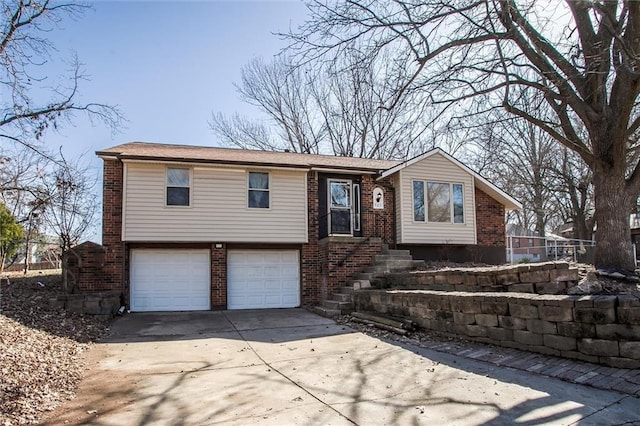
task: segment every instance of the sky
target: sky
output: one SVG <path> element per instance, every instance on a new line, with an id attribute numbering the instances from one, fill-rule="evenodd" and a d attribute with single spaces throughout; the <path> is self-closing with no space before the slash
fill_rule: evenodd
<path id="1" fill-rule="evenodd" d="M 302 23 L 306 14 L 304 4 L 298 0 L 267 1 L 263 0 L 210 1 L 98 1 L 90 3 L 93 7 L 77 19 L 64 19 L 48 37 L 56 47 L 59 55 L 69 57 L 76 53 L 89 80 L 81 83 L 79 102 L 98 102 L 118 106 L 127 120 L 120 132 L 112 136 L 111 130 L 100 123 L 92 123 L 82 115 L 77 115 L 71 125 L 66 125 L 59 133 L 49 132 L 43 141 L 50 147 L 61 147 L 66 156 L 75 157 L 84 153 L 86 158 L 93 157 L 96 150 L 131 141 L 139 141 L 216 146 L 217 142 L 208 124 L 212 112 L 232 113 L 237 112 L 251 116 L 260 114 L 257 110 L 241 101 L 233 85 L 239 82 L 241 67 L 255 57 L 270 58 L 279 53 L 287 43 L 272 33 L 285 31 Z M 101 168 L 100 160 L 96 158 L 90 162 Z"/>
<path id="2" fill-rule="evenodd" d="M 56 132 L 49 131 L 43 140 L 45 145 L 56 152 L 60 148 L 68 159 L 82 158 L 82 162 L 101 177 L 96 192 L 101 193 L 102 160 L 95 156 L 95 151 L 131 141 L 140 141 L 211 146 L 219 145 L 208 124 L 213 111 L 232 115 L 235 111 L 252 118 L 260 117 L 259 111 L 240 100 L 233 83 L 239 83 L 241 67 L 257 56 L 267 60 L 280 52 L 287 43 L 272 33 L 284 32 L 301 24 L 306 16 L 306 8 L 300 0 L 209 0 L 204 1 L 95 1 L 90 3 L 92 8 L 76 19 L 65 18 L 47 36 L 58 51 L 50 63 L 43 66 L 41 71 L 52 77 L 67 70 L 56 58 L 72 58 L 76 53 L 88 80 L 81 83 L 77 99 L 79 103 L 95 102 L 118 106 L 127 121 L 115 134 L 100 122 L 91 122 L 85 115 L 76 115 L 72 122 Z M 101 233 L 99 224 L 87 234 L 87 239 L 100 242 Z"/>

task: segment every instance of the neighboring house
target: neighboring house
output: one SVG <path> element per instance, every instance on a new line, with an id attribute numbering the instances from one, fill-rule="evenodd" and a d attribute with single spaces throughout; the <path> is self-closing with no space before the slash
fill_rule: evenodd
<path id="1" fill-rule="evenodd" d="M 547 260 L 546 245 L 546 241 L 544 237 L 540 237 L 538 232 L 530 230 L 516 224 L 506 224 L 507 246 L 507 261 L 512 263 L 525 260 L 528 262 L 538 262 Z"/>
<path id="2" fill-rule="evenodd" d="M 104 161 L 103 200 L 103 232 L 100 276 L 80 282 L 81 291 L 121 290 L 132 311 L 157 311 L 294 307 L 319 302 L 371 263 L 373 258 L 385 245 L 410 250 L 415 258 L 470 260 L 499 263 L 505 262 L 505 209 L 521 208 L 517 201 L 438 148 L 405 162 L 277 152 L 156 144 L 133 142 L 96 152 Z"/>
<path id="3" fill-rule="evenodd" d="M 574 237 L 573 222 L 569 222 L 558 226 L 554 229 L 552 230 L 552 234 L 569 240 L 573 239 Z"/>

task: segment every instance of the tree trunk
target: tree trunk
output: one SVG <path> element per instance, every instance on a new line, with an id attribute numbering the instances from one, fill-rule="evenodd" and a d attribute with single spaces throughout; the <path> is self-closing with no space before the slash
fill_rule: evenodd
<path id="1" fill-rule="evenodd" d="M 583 211 L 578 210 L 573 213 L 574 237 L 575 239 L 584 240 L 590 240 L 593 238 L 592 231 L 587 223 L 587 220 Z"/>
<path id="2" fill-rule="evenodd" d="M 597 268 L 624 270 L 634 270 L 635 266 L 632 249 L 629 218 L 632 208 L 635 203 L 635 198 L 629 194 L 625 186 L 624 173 L 596 170 L 594 174 L 593 182 L 594 186 L 596 230 L 596 245 L 594 263 Z"/>

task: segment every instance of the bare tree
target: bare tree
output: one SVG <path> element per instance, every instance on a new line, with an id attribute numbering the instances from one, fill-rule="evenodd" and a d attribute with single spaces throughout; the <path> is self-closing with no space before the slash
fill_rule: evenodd
<path id="1" fill-rule="evenodd" d="M 473 140 L 485 154 L 475 158 L 485 163 L 481 166 L 483 173 L 503 188 L 509 188 L 510 193 L 522 202 L 523 209 L 514 213 L 517 222 L 522 228 L 535 230 L 540 236 L 544 236 L 550 219 L 558 214 L 558 202 L 555 196 L 556 181 L 555 166 L 557 147 L 553 139 L 540 129 L 526 121 L 518 119 L 508 119 L 500 121 L 493 121 L 479 128 Z"/>
<path id="2" fill-rule="evenodd" d="M 563 148 L 557 157 L 556 167 L 554 169 L 558 183 L 556 190 L 556 197 L 564 222 L 573 222 L 574 238 L 591 241 L 595 222 L 593 213 L 594 207 L 592 176 L 592 172 L 575 152 Z"/>
<path id="3" fill-rule="evenodd" d="M 254 59 L 241 70 L 241 83 L 235 86 L 244 101 L 258 108 L 266 114 L 275 130 L 275 135 L 264 123 L 253 123 L 236 114 L 230 119 L 219 113 L 213 115 L 210 125 L 212 129 L 226 144 L 262 150 L 287 150 L 304 153 L 317 153 L 323 131 L 319 117 L 312 105 L 314 101 L 311 88 L 314 83 L 311 76 L 301 70 L 289 67 L 285 58 L 279 58 L 270 63 L 265 63 L 259 59 Z"/>
<path id="4" fill-rule="evenodd" d="M 363 63 L 354 52 L 346 59 L 325 64 L 314 68 L 293 67 L 285 57 L 277 57 L 273 62 L 266 64 L 260 60 L 254 60 L 243 68 L 241 85 L 236 86 L 243 100 L 259 108 L 270 120 L 266 124 L 247 120 L 237 115 L 228 118 L 222 114 L 214 114 L 210 124 L 213 131 L 225 144 L 248 148 L 267 150 L 279 150 L 288 149 L 295 152 L 314 153 L 330 153 L 341 156 L 350 156 L 370 158 L 404 158 L 421 150 L 424 146 L 425 134 L 430 131 L 425 110 L 426 103 L 417 101 L 415 97 L 405 96 L 398 100 L 394 108 L 385 108 L 384 101 L 399 89 L 405 64 L 397 61 L 381 61 L 375 65 Z"/>
<path id="5" fill-rule="evenodd" d="M 446 0 L 430 2 L 348 0 L 332 2 L 314 1 L 309 4 L 311 18 L 296 32 L 290 33 L 291 47 L 301 62 L 340 56 L 355 49 L 371 59 L 395 51 L 413 56 L 412 74 L 390 102 L 391 106 L 405 91 L 420 88 L 428 92 L 433 104 L 448 111 L 442 118 L 482 116 L 495 109 L 502 109 L 531 123 L 580 156 L 593 174 L 597 247 L 594 259 L 597 267 L 633 269 L 634 265 L 630 239 L 629 216 L 640 190 L 640 169 L 638 165 L 638 133 L 640 126 L 637 101 L 640 90 L 640 2 L 619 0 L 568 1 L 564 3 L 508 0 Z M 544 99 L 550 110 L 527 111 L 523 93 L 531 93 Z M 586 128 L 586 136 L 579 131 Z"/>
<path id="6" fill-rule="evenodd" d="M 64 16 L 77 17 L 88 7 L 76 2 L 55 2 L 47 0 L 6 0 L 1 3 L 0 14 L 0 88 L 3 97 L 0 103 L 0 139 L 17 142 L 36 151 L 46 155 L 38 141 L 43 137 L 48 129 L 56 129 L 71 119 L 75 113 L 86 113 L 90 119 L 101 120 L 115 130 L 122 123 L 122 117 L 117 108 L 102 103 L 80 103 L 76 101 L 79 85 L 84 78 L 81 69 L 81 65 L 76 57 L 72 57 L 68 62 L 70 70 L 68 75 L 58 78 L 47 74 L 45 67 L 57 50 L 46 37 L 47 33 L 54 29 Z M 42 93 L 48 93 L 49 99 L 43 100 Z"/>
<path id="7" fill-rule="evenodd" d="M 62 160 L 56 164 L 51 172 L 41 178 L 43 193 L 47 194 L 46 207 L 44 214 L 44 219 L 50 230 L 55 233 L 59 241 L 63 267 L 63 287 L 65 291 L 74 291 L 74 277 L 68 277 L 68 268 L 64 268 L 68 263 L 70 256 L 77 256 L 73 251 L 73 247 L 80 242 L 94 221 L 98 206 L 97 196 L 93 190 L 97 181 L 92 173 L 78 161 L 69 164 L 61 154 Z"/>

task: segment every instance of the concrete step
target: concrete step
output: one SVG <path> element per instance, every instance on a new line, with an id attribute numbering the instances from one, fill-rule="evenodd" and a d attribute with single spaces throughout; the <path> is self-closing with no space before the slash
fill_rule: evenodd
<path id="1" fill-rule="evenodd" d="M 337 292 L 347 294 L 349 294 L 353 292 L 355 287 L 353 285 L 349 286 L 343 286 L 338 288 Z"/>
<path id="2" fill-rule="evenodd" d="M 374 266 L 369 266 L 364 269 L 363 273 L 370 273 L 376 275 L 380 275 L 389 272 L 389 268 L 385 265 L 372 265 Z"/>
<path id="3" fill-rule="evenodd" d="M 391 269 L 410 268 L 414 266 L 416 261 L 412 259 L 397 259 L 395 260 L 390 260 L 383 262 L 376 262 L 373 266 L 385 266 Z M 422 262 L 421 260 L 417 262 Z"/>
<path id="4" fill-rule="evenodd" d="M 337 310 L 343 314 L 347 314 L 353 311 L 353 304 L 350 302 L 344 302 L 332 300 L 324 300 L 321 306 L 322 306 L 328 309 Z"/>
<path id="5" fill-rule="evenodd" d="M 371 282 L 368 280 L 350 280 L 349 282 L 351 290 L 351 291 L 369 288 L 371 287 Z"/>
<path id="6" fill-rule="evenodd" d="M 315 313 L 322 316 L 329 318 L 334 318 L 340 316 L 341 314 L 340 310 L 332 309 L 327 308 L 322 306 L 315 306 L 310 309 Z"/>
<path id="7" fill-rule="evenodd" d="M 352 301 L 352 297 L 350 293 L 332 293 L 331 299 L 336 301 L 343 302 L 350 302 Z"/>
<path id="8" fill-rule="evenodd" d="M 379 254 L 374 256 L 374 262 L 378 263 L 393 260 L 413 260 L 412 256 L 404 254 L 400 255 Z"/>
<path id="9" fill-rule="evenodd" d="M 382 253 L 382 254 L 394 256 L 411 256 L 411 254 L 409 250 L 387 250 L 387 251 Z"/>
<path id="10" fill-rule="evenodd" d="M 365 280 L 370 281 L 374 279 L 379 275 L 375 273 L 361 272 L 355 275 L 355 277 L 356 280 L 364 281 Z"/>

